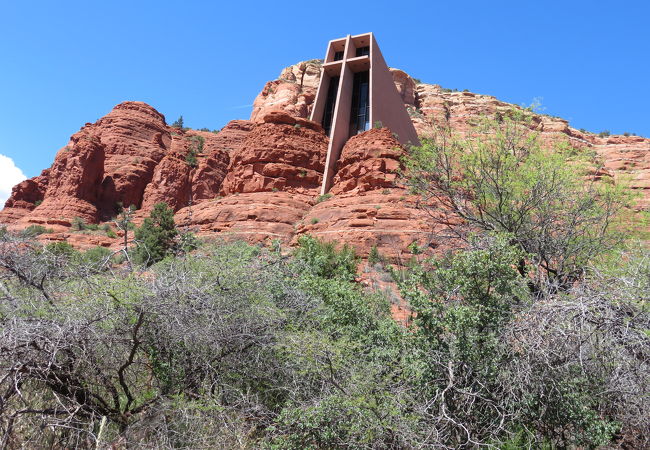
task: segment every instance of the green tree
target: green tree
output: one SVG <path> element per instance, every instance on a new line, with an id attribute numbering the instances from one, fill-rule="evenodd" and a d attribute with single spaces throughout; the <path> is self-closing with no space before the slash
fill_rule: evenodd
<path id="1" fill-rule="evenodd" d="M 408 181 L 412 188 L 423 196 L 424 204 L 444 224 L 452 224 L 452 230 L 465 240 L 471 231 L 504 232 L 511 236 L 512 242 L 529 257 L 518 262 L 520 274 L 531 280 L 530 268 L 539 269 L 534 287 L 538 290 L 547 287 L 564 290 L 583 275 L 586 265 L 621 242 L 621 236 L 612 225 L 629 200 L 620 186 L 599 182 L 588 176 L 596 161 L 589 161 L 584 153 L 566 147 L 548 151 L 541 147 L 537 134 L 531 131 L 533 115 L 528 110 L 512 110 L 496 119 L 483 118 L 463 139 L 442 128 L 430 139 L 425 139 L 422 146 L 413 148 L 405 159 Z"/>
<path id="2" fill-rule="evenodd" d="M 201 136 L 196 135 L 189 138 L 190 142 L 187 153 L 185 157 L 185 161 L 190 167 L 195 168 L 198 166 L 198 161 L 197 156 L 202 153 L 204 147 L 205 139 Z"/>
<path id="3" fill-rule="evenodd" d="M 165 202 L 156 203 L 149 217 L 145 219 L 142 225 L 135 232 L 136 247 L 134 251 L 134 261 L 141 264 L 150 265 L 160 261 L 167 256 L 173 253 L 176 246 L 176 237 L 178 233 L 174 222 L 173 211 Z"/>
<path id="4" fill-rule="evenodd" d="M 134 228 L 133 217 L 135 213 L 136 209 L 135 205 L 132 205 L 128 208 L 123 208 L 121 205 L 119 215 L 113 220 L 117 228 L 123 232 L 123 240 L 122 253 L 131 268 L 131 259 L 129 255 L 128 244 L 129 243 L 128 236 L 128 232 Z M 118 237 L 109 227 L 107 231 L 107 235 L 112 238 Z M 114 234 L 114 236 L 110 236 L 109 232 Z"/>
<path id="5" fill-rule="evenodd" d="M 182 129 L 184 128 L 184 124 L 183 117 L 182 115 L 174 122 L 173 122 L 171 126 L 175 128 L 179 128 Z"/>

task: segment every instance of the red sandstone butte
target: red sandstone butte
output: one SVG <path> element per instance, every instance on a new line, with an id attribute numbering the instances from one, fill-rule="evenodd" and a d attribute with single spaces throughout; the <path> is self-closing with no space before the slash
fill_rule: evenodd
<path id="1" fill-rule="evenodd" d="M 288 191 L 304 193 L 318 188 L 322 180 L 323 167 L 327 146 L 327 138 L 318 124 L 302 119 L 293 117 L 285 112 L 268 112 L 263 116 L 257 118 L 260 122 L 250 133 L 237 151 L 232 152 L 228 173 L 223 183 L 222 194 L 227 195 L 235 193 L 274 191 Z"/>

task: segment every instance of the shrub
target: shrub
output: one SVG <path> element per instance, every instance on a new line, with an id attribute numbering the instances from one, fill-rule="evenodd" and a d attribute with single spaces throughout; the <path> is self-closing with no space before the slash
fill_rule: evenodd
<path id="1" fill-rule="evenodd" d="M 77 231 L 90 230 L 95 231 L 99 229 L 99 225 L 97 224 L 90 224 L 86 223 L 83 219 L 79 217 L 75 217 L 72 222 L 71 229 Z"/>
<path id="2" fill-rule="evenodd" d="M 369 254 L 368 255 L 368 262 L 373 265 L 382 262 L 383 260 L 376 245 L 373 245 L 370 250 Z"/>
<path id="3" fill-rule="evenodd" d="M 473 230 L 505 232 L 510 234 L 514 244 L 530 257 L 519 262 L 520 274 L 533 282 L 531 274 L 538 277 L 534 282 L 535 289 L 565 289 L 582 276 L 586 265 L 621 242 L 621 235 L 610 225 L 629 202 L 629 196 L 618 186 L 584 182 L 590 162 L 583 153 L 574 155 L 571 164 L 567 164 L 565 153 L 542 150 L 537 136 L 528 128 L 532 115 L 526 111 L 511 110 L 498 120 L 484 118 L 475 126 L 471 138 L 458 138 L 448 130 L 441 130 L 433 139 L 425 140 L 421 147 L 412 147 L 405 159 L 408 181 L 414 191 L 422 194 L 425 207 L 435 208 L 437 214 L 449 210 L 438 219 L 442 223 L 460 219 L 467 225 L 455 227 L 455 233 L 466 239 Z"/>
<path id="4" fill-rule="evenodd" d="M 296 258 L 300 261 L 306 264 L 312 274 L 324 278 L 341 278 L 347 280 L 353 280 L 356 276 L 356 270 L 358 259 L 353 249 L 345 245 L 339 250 L 336 249 L 336 244 L 331 242 L 324 242 L 306 234 L 298 239 L 298 247 L 295 253 Z"/>
<path id="5" fill-rule="evenodd" d="M 352 250 L 303 235 L 293 255 L 244 243 L 203 245 L 198 251 L 165 259 L 139 275 L 123 270 L 102 270 L 110 251 L 99 247 L 69 258 L 67 246 L 47 246 L 7 233 L 0 242 L 3 300 L 0 304 L 0 390 L 2 397 L 0 436 L 8 446 L 43 448 L 471 448 L 648 448 L 650 399 L 646 394 L 650 381 L 649 352 L 650 257 L 643 247 L 613 257 L 605 268 L 591 271 L 568 290 L 538 299 L 531 294 L 516 267 L 523 255 L 509 234 L 484 233 L 470 238 L 463 249 L 404 268 L 399 290 L 414 312 L 405 326 L 391 319 L 388 300 L 355 282 L 356 258 Z"/>
<path id="6" fill-rule="evenodd" d="M 47 233 L 51 233 L 54 231 L 41 225 L 30 225 L 21 232 L 21 234 L 25 237 L 34 237 L 38 235 Z"/>
<path id="7" fill-rule="evenodd" d="M 108 262 L 112 253 L 110 249 L 106 248 L 107 247 L 96 246 L 85 251 L 82 256 L 83 261 L 87 264 L 93 266 L 102 265 Z"/>
<path id="8" fill-rule="evenodd" d="M 85 223 L 83 219 L 79 217 L 75 217 L 72 221 L 71 228 L 72 230 L 79 231 L 83 230 L 84 228 Z"/>
<path id="9" fill-rule="evenodd" d="M 79 253 L 77 251 L 72 245 L 64 241 L 59 242 L 55 242 L 49 243 L 45 246 L 45 250 L 56 256 L 73 256 Z"/>
<path id="10" fill-rule="evenodd" d="M 334 196 L 330 193 L 327 193 L 325 194 L 317 196 L 316 203 L 320 203 L 329 199 Z"/>
<path id="11" fill-rule="evenodd" d="M 145 219 L 141 227 L 135 230 L 135 235 L 136 247 L 133 253 L 133 258 L 136 263 L 150 265 L 161 260 L 174 252 L 176 245 L 175 239 L 178 233 L 174 223 L 173 212 L 165 202 L 155 204 L 150 216 Z"/>

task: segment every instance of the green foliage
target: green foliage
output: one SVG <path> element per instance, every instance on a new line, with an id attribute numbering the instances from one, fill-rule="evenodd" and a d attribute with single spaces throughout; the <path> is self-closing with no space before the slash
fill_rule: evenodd
<path id="1" fill-rule="evenodd" d="M 23 230 L 21 234 L 25 237 L 34 237 L 40 235 L 40 234 L 51 233 L 54 231 L 41 225 L 31 225 L 29 226 Z"/>
<path id="2" fill-rule="evenodd" d="M 85 223 L 83 219 L 79 217 L 76 217 L 72 220 L 71 229 L 75 231 L 80 231 L 84 229 Z"/>
<path id="3" fill-rule="evenodd" d="M 373 265 L 376 264 L 380 263 L 384 260 L 383 259 L 376 245 L 373 245 L 370 250 L 369 254 L 368 255 L 368 262 Z"/>
<path id="4" fill-rule="evenodd" d="M 178 247 L 179 251 L 183 253 L 188 253 L 192 251 L 197 249 L 201 244 L 200 240 L 196 236 L 194 233 L 189 232 L 179 233 L 179 238 Z"/>
<path id="5" fill-rule="evenodd" d="M 198 161 L 197 156 L 203 151 L 205 140 L 202 136 L 194 135 L 189 137 L 190 143 L 185 159 L 186 162 L 189 166 L 194 168 L 198 166 Z"/>
<path id="6" fill-rule="evenodd" d="M 76 231 L 80 231 L 87 230 L 95 231 L 99 229 L 99 225 L 97 224 L 87 224 L 83 219 L 79 217 L 75 217 L 72 222 L 71 229 Z"/>
<path id="7" fill-rule="evenodd" d="M 176 237 L 178 233 L 174 223 L 173 212 L 166 203 L 163 202 L 155 204 L 149 217 L 145 219 L 142 225 L 135 232 L 135 238 L 137 245 L 133 253 L 133 258 L 136 263 L 150 265 L 161 260 L 167 256 L 173 254 L 176 247 Z"/>
<path id="8" fill-rule="evenodd" d="M 419 245 L 417 241 L 413 241 L 407 248 L 413 255 L 418 255 L 423 253 L 423 250 Z"/>
<path id="9" fill-rule="evenodd" d="M 296 258 L 305 264 L 309 269 L 309 273 L 319 277 L 328 279 L 335 278 L 339 278 L 345 280 L 353 280 L 356 276 L 356 272 L 358 259 L 353 249 L 345 245 L 338 251 L 335 243 L 321 241 L 309 235 L 303 235 L 298 240 L 298 247 L 295 253 Z"/>
<path id="10" fill-rule="evenodd" d="M 606 137 L 610 136 L 610 131 L 608 130 L 604 130 L 599 133 L 598 132 L 598 136 L 602 138 L 602 137 Z"/>
<path id="11" fill-rule="evenodd" d="M 70 257 L 74 256 L 78 254 L 77 250 L 75 250 L 73 246 L 68 243 L 64 241 L 59 242 L 54 242 L 50 243 L 45 246 L 45 250 L 56 256 L 65 256 Z"/>
<path id="12" fill-rule="evenodd" d="M 520 266 L 522 277 L 532 270 L 539 270 L 538 289 L 547 282 L 555 288 L 566 288 L 583 273 L 583 268 L 591 261 L 620 244 L 621 236 L 611 225 L 619 213 L 629 203 L 629 196 L 621 186 L 585 181 L 590 155 L 572 149 L 565 151 L 548 151 L 541 148 L 537 134 L 531 132 L 529 126 L 532 116 L 526 110 L 510 110 L 495 120 L 483 119 L 476 125 L 471 138 L 458 138 L 445 129 L 419 147 L 413 147 L 405 160 L 409 182 L 414 191 L 423 195 L 425 201 L 465 222 L 469 231 L 473 228 L 489 232 L 504 232 L 512 235 L 513 243 L 530 256 L 528 267 Z M 440 220 L 446 224 L 451 218 L 445 217 Z"/>
<path id="13" fill-rule="evenodd" d="M 83 260 L 86 264 L 93 265 L 103 264 L 108 261 L 112 253 L 110 249 L 106 248 L 107 247 L 96 246 L 85 251 L 82 256 Z"/>
<path id="14" fill-rule="evenodd" d="M 319 195 L 317 198 L 316 203 L 320 203 L 329 199 L 334 196 L 330 193 L 325 193 L 327 194 Z"/>
<path id="15" fill-rule="evenodd" d="M 473 249 L 432 261 L 435 270 L 425 270 L 418 266 L 411 273 L 409 279 L 401 284 L 402 291 L 415 313 L 414 327 L 417 334 L 434 343 L 436 348 L 456 346 L 455 352 L 460 352 L 466 361 L 475 361 L 480 364 L 489 359 L 489 353 L 492 349 L 494 336 L 512 316 L 513 307 L 524 302 L 528 295 L 525 284 L 516 270 L 516 266 L 523 256 L 520 250 L 510 245 L 510 237 L 506 235 L 493 235 L 480 242 L 478 236 L 473 239 Z M 453 299 L 450 305 L 446 302 Z M 451 331 L 447 335 L 444 330 Z"/>
<path id="16" fill-rule="evenodd" d="M 633 436 L 640 448 L 648 442 L 648 397 L 643 395 L 650 371 L 643 357 L 650 345 L 647 306 L 650 280 L 650 258 L 642 248 L 611 261 L 611 265 L 577 288 L 536 302 L 516 268 L 526 256 L 507 234 L 476 234 L 461 251 L 401 268 L 400 290 L 415 312 L 406 326 L 393 321 L 386 297 L 369 292 L 355 281 L 357 260 L 350 249 L 304 236 L 292 256 L 282 252 L 279 243 L 271 250 L 239 242 L 207 244 L 190 253 L 177 252 L 140 273 L 106 269 L 110 250 L 96 247 L 80 255 L 62 244 L 44 246 L 7 233 L 0 246 L 4 302 L 0 303 L 2 339 L 0 390 L 4 393 L 0 432 L 12 445 L 28 442 L 32 447 L 125 446 L 136 448 L 458 448 L 480 446 L 500 448 L 588 448 L 617 444 L 615 436 Z M 156 207 L 153 219 L 170 218 L 165 205 Z M 97 432 L 100 420 L 105 422 L 100 443 Z"/>
<path id="17" fill-rule="evenodd" d="M 185 129 L 184 128 L 184 122 L 182 114 L 177 120 L 173 122 L 171 126 L 175 128 Z"/>
<path id="18" fill-rule="evenodd" d="M 365 448 L 367 443 L 382 443 L 382 448 L 390 448 L 400 442 L 399 436 L 395 436 L 390 427 L 393 418 L 403 412 L 396 408 L 389 408 L 371 396 L 367 397 L 362 395 L 349 396 L 342 393 L 329 396 L 317 404 L 304 407 L 290 407 L 284 408 L 272 430 L 281 429 L 285 432 L 277 437 L 272 441 L 272 448 L 285 449 L 323 448 L 340 448 L 343 442 L 346 448 Z"/>

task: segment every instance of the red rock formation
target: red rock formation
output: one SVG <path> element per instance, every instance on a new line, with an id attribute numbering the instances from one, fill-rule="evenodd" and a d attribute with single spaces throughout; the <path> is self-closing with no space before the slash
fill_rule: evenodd
<path id="1" fill-rule="evenodd" d="M 176 224 L 198 232 L 202 236 L 243 238 L 255 242 L 277 239 L 294 243 L 299 235 L 307 233 L 352 245 L 363 257 L 375 246 L 383 256 L 405 260 L 411 257 L 412 242 L 429 251 L 442 245 L 434 236 L 440 225 L 417 207 L 417 198 L 408 194 L 399 181 L 400 158 L 404 151 L 387 129 L 374 129 L 350 139 L 342 151 L 329 199 L 318 197 L 328 140 L 319 125 L 307 120 L 321 72 L 319 62 L 307 62 L 284 69 L 279 80 L 268 83 L 256 100 L 250 121 L 232 121 L 218 133 L 168 128 L 163 115 L 142 102 L 124 102 L 94 124 L 86 124 L 57 155 L 52 168 L 17 185 L 0 216 L 0 221 L 19 229 L 38 222 L 56 230 L 42 239 L 66 240 L 80 247 L 120 245 L 102 232 L 72 232 L 68 227 L 75 216 L 90 222 L 109 219 L 115 212 L 117 203 L 141 207 L 136 219 L 141 220 L 158 201 L 166 201 L 176 212 Z M 650 139 L 618 136 L 601 137 L 571 128 L 565 120 L 537 114 L 531 124 L 547 146 L 562 142 L 593 150 L 603 163 L 592 175 L 598 178 L 609 177 L 618 182 L 625 182 L 642 194 L 638 208 L 650 208 Z M 425 136 L 434 124 L 446 124 L 461 134 L 469 130 L 472 120 L 483 115 L 494 116 L 514 107 L 489 96 L 443 90 L 439 86 L 417 83 L 403 71 L 392 69 L 393 78 L 418 131 Z M 186 159 L 190 151 L 195 154 L 196 162 Z"/>
<path id="2" fill-rule="evenodd" d="M 80 217 L 92 223 L 97 220 L 99 211 L 96 206 L 99 196 L 97 187 L 101 184 L 104 173 L 104 147 L 96 136 L 82 130 L 71 138 L 70 144 L 59 151 L 49 172 L 47 189 L 43 201 L 30 215 L 31 222 L 38 216 L 46 222 L 54 216 L 63 219 L 74 217 Z"/>
<path id="3" fill-rule="evenodd" d="M 254 125 L 250 121 L 234 120 L 229 123 L 217 134 L 192 131 L 191 133 L 203 136 L 205 140 L 203 153 L 199 158 L 198 166 L 192 176 L 192 201 L 196 203 L 206 200 L 214 199 L 218 194 L 227 173 L 230 160 L 230 154 L 239 150 Z"/>
<path id="4" fill-rule="evenodd" d="M 304 193 L 318 188 L 321 182 L 327 145 L 327 139 L 319 125 L 303 119 L 293 117 L 283 112 L 269 112 L 259 118 L 260 122 L 248 136 L 239 150 L 232 153 L 228 173 L 222 185 L 222 195 L 229 195 L 235 193 L 273 191 L 283 190 Z"/>
<path id="5" fill-rule="evenodd" d="M 637 205 L 638 209 L 650 211 L 650 139 L 637 136 L 612 136 L 602 138 L 594 137 L 594 149 L 602 160 L 604 168 L 613 174 L 615 180 L 628 186 L 639 194 Z"/>
<path id="6" fill-rule="evenodd" d="M 283 192 L 252 192 L 248 193 L 236 193 L 223 198 L 203 202 L 197 205 L 181 209 L 175 216 L 176 223 L 183 227 L 188 227 L 203 237 L 244 239 L 250 242 L 259 242 L 271 240 L 278 240 L 288 243 L 294 235 L 297 226 L 314 201 L 314 195 Z"/>
<path id="7" fill-rule="evenodd" d="M 88 129 L 93 135 L 97 136 L 104 147 L 106 156 L 104 178 L 101 185 L 99 207 L 104 218 L 114 216 L 118 204 L 141 206 L 144 190 L 152 178 L 155 166 L 161 161 L 171 146 L 171 131 L 166 125 L 164 116 L 147 104 L 140 102 L 125 102 L 118 105 L 107 115 L 92 125 L 88 125 L 83 129 Z"/>
<path id="8" fill-rule="evenodd" d="M 363 191 L 394 186 L 400 166 L 399 160 L 405 150 L 386 127 L 381 129 L 373 129 L 351 138 L 342 149 L 341 156 L 337 164 L 337 172 L 333 180 L 333 185 L 330 191 L 334 195 L 354 190 Z"/>
<path id="9" fill-rule="evenodd" d="M 382 255 L 391 258 L 401 258 L 405 262 L 412 254 L 408 247 L 414 242 L 419 246 L 426 248 L 439 246 L 432 234 L 434 226 L 427 214 L 416 206 L 417 199 L 408 195 L 405 189 L 396 187 L 362 192 L 349 192 L 334 196 L 315 205 L 305 216 L 296 230 L 297 234 L 311 234 L 327 241 L 334 241 L 350 244 L 361 256 L 367 256 L 373 246 L 377 247 Z"/>
<path id="10" fill-rule="evenodd" d="M 642 195 L 635 206 L 639 209 L 650 208 L 650 169 L 648 169 L 648 160 L 650 152 L 650 139 L 632 136 L 614 136 L 602 138 L 594 134 L 572 128 L 566 120 L 542 114 L 535 114 L 530 127 L 540 133 L 540 140 L 548 146 L 566 143 L 577 148 L 595 149 L 604 166 L 617 182 L 624 181 Z M 499 100 L 492 96 L 447 90 L 437 85 L 418 83 L 407 74 L 399 69 L 391 69 L 396 87 L 408 109 L 416 129 L 422 137 L 434 131 L 433 125 L 449 126 L 454 130 L 461 133 L 467 132 L 471 127 L 472 121 L 482 116 L 495 116 L 517 106 Z M 256 100 L 253 116 L 270 111 L 283 110 L 294 116 L 306 117 L 311 107 L 311 103 L 304 104 L 295 96 L 280 94 L 283 88 L 275 95 L 263 91 Z M 279 80 L 271 82 L 278 86 L 296 84 L 296 73 L 300 73 L 300 64 L 285 68 Z M 320 75 L 315 65 L 309 77 L 309 86 L 317 86 Z M 340 186 L 344 190 L 348 187 Z"/>
<path id="11" fill-rule="evenodd" d="M 44 169 L 40 176 L 25 180 L 13 187 L 11 195 L 4 205 L 4 209 L 0 213 L 0 223 L 14 223 L 24 216 L 30 213 L 36 206 L 42 202 L 47 188 L 49 169 Z"/>
<path id="12" fill-rule="evenodd" d="M 299 63 L 284 69 L 278 80 L 268 82 L 254 101 L 251 121 L 258 121 L 267 113 L 271 111 L 284 111 L 295 117 L 308 118 L 314 101 L 320 78 L 320 69 L 322 62 L 318 60 L 314 60 Z"/>
<path id="13" fill-rule="evenodd" d="M 396 87 L 403 100 L 406 105 L 416 105 L 416 91 L 417 83 L 410 76 L 400 69 L 390 68 L 391 73 Z"/>
<path id="14" fill-rule="evenodd" d="M 43 179 L 40 187 L 36 182 L 29 183 L 32 187 L 36 184 L 32 198 L 36 198 L 36 194 L 41 195 L 37 188 L 47 186 L 42 197 L 42 202 L 27 214 L 22 216 L 19 221 L 29 224 L 45 224 L 57 227 L 66 227 L 70 225 L 70 220 L 76 216 L 93 223 L 98 218 L 98 210 L 95 205 L 98 199 L 98 188 L 101 184 L 104 168 L 104 148 L 96 137 L 83 130 L 73 135 L 68 145 L 62 148 L 56 155 L 54 163 L 47 173 L 47 183 Z M 18 198 L 22 192 L 18 188 L 7 202 L 10 206 L 19 202 Z"/>
<path id="15" fill-rule="evenodd" d="M 125 102 L 116 106 L 110 113 L 93 124 L 86 124 L 56 156 L 53 166 L 39 176 L 23 182 L 15 187 L 0 216 L 1 221 L 19 229 L 33 223 L 51 225 L 58 229 L 69 226 L 76 216 L 90 223 L 108 219 L 116 214 L 119 204 L 141 207 L 140 216 L 145 215 L 156 202 L 165 201 L 177 210 L 190 203 L 214 198 L 220 190 L 227 171 L 231 152 L 237 151 L 254 125 L 248 121 L 232 121 L 218 133 L 176 129 L 167 126 L 163 115 L 150 106 L 140 102 Z M 198 135 L 202 140 L 202 148 L 196 155 L 198 164 L 191 168 L 185 159 L 190 146 L 196 141 Z"/>

